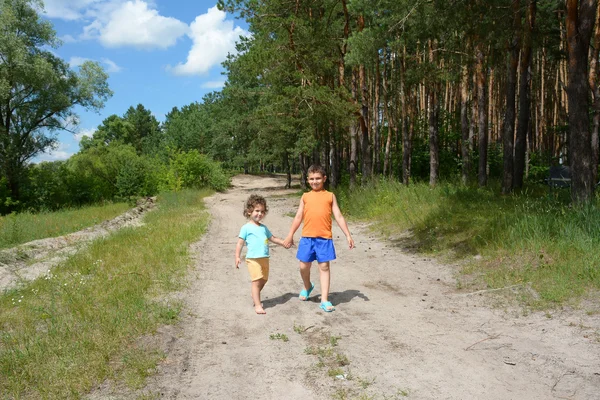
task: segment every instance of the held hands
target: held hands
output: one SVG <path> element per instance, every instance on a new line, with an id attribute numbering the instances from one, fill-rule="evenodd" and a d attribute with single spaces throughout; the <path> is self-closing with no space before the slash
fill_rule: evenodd
<path id="1" fill-rule="evenodd" d="M 293 239 L 293 237 L 289 237 L 289 236 L 285 238 L 283 242 L 283 246 L 287 249 L 288 249 L 294 245 Z"/>

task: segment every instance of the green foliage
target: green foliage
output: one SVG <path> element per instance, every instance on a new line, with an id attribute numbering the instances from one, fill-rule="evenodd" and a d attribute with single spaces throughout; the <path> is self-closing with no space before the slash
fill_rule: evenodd
<path id="1" fill-rule="evenodd" d="M 229 185 L 229 178 L 221 168 L 219 164 L 209 159 L 209 158 L 195 150 L 187 152 L 172 152 L 170 157 L 169 164 L 163 167 L 159 177 L 159 190 L 164 191 L 177 191 L 183 188 L 193 188 L 208 187 L 220 191 L 225 190 Z"/>
<path id="2" fill-rule="evenodd" d="M 42 2 L 32 0 L 8 0 L 0 2 L 0 87 L 0 177 L 4 177 L 11 192 L 12 201 L 21 201 L 21 186 L 26 177 L 26 165 L 29 160 L 41 152 L 56 145 L 57 139 L 53 131 L 67 128 L 70 121 L 77 119 L 72 110 L 75 105 L 94 110 L 103 107 L 104 103 L 112 94 L 107 85 L 107 75 L 97 63 L 88 61 L 81 65 L 77 71 L 70 69 L 68 64 L 48 49 L 57 47 L 59 42 L 50 23 L 40 18 L 36 10 Z"/>

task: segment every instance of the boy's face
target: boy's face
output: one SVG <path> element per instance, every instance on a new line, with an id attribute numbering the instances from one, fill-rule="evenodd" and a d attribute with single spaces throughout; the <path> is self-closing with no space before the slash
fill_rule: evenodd
<path id="1" fill-rule="evenodd" d="M 324 189 L 323 188 L 323 186 L 326 180 L 326 176 L 322 175 L 321 173 L 315 172 L 314 173 L 310 173 L 308 176 L 308 182 L 312 189 L 316 191 Z"/>
<path id="2" fill-rule="evenodd" d="M 254 208 L 250 214 L 250 220 L 258 225 L 265 216 L 265 210 L 264 206 L 260 204 L 255 204 Z"/>

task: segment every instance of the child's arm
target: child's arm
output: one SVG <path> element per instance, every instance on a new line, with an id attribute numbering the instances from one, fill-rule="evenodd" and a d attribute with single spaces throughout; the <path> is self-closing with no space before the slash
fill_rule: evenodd
<path id="1" fill-rule="evenodd" d="M 293 245 L 293 237 L 295 233 L 300 226 L 302 222 L 303 215 L 304 203 L 302 199 L 301 199 L 296 215 L 293 220 L 290 230 L 287 236 L 284 241 L 286 248 L 289 248 L 289 246 Z"/>
<path id="2" fill-rule="evenodd" d="M 344 233 L 347 239 L 348 243 L 350 249 L 353 249 L 355 246 L 354 242 L 345 219 L 342 214 L 337 203 L 335 195 L 333 194 L 332 208 L 332 212 L 337 223 Z"/>
<path id="3" fill-rule="evenodd" d="M 241 262 L 241 251 L 245 242 L 244 239 L 240 238 L 238 238 L 238 241 L 236 246 L 235 257 L 235 267 L 239 269 L 239 265 Z"/>
<path id="4" fill-rule="evenodd" d="M 281 239 L 273 235 L 268 240 L 283 247 L 288 248 L 292 245 L 290 244 L 289 246 Z"/>

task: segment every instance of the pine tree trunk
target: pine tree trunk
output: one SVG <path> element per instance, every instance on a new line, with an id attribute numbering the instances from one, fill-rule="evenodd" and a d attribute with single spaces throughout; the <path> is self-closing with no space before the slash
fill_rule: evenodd
<path id="1" fill-rule="evenodd" d="M 487 185 L 487 148 L 488 144 L 487 127 L 487 109 L 486 104 L 487 98 L 486 93 L 486 78 L 484 60 L 484 56 L 481 43 L 476 44 L 476 66 L 477 88 L 478 110 L 478 147 L 479 153 L 478 176 L 478 183 L 481 188 Z"/>
<path id="2" fill-rule="evenodd" d="M 437 82 L 432 82 L 428 91 L 428 113 L 429 135 L 430 165 L 430 178 L 429 183 L 431 187 L 437 186 L 439 176 L 439 126 L 438 122 L 439 104 Z M 429 61 L 433 66 L 435 61 L 434 56 L 435 41 L 429 41 Z"/>
<path id="3" fill-rule="evenodd" d="M 591 160 L 592 170 L 592 182 L 594 183 L 598 182 L 599 144 L 600 108 L 600 86 L 599 82 L 600 76 L 599 64 L 600 46 L 600 7 L 597 7 L 595 24 L 594 37 L 591 53 L 590 60 L 589 83 L 591 90 L 593 102 L 592 105 L 593 115 L 592 119 L 591 140 L 592 162 Z"/>
<path id="4" fill-rule="evenodd" d="M 380 104 L 380 62 L 379 55 L 377 55 L 376 61 L 374 83 L 374 91 L 372 107 L 372 115 L 371 126 L 373 134 L 373 159 L 372 174 L 378 174 L 381 172 L 380 157 L 381 145 L 380 140 L 380 126 L 379 122 Z"/>
<path id="5" fill-rule="evenodd" d="M 405 70 L 406 50 L 404 47 L 401 69 L 400 89 L 401 107 L 402 115 L 401 119 L 402 129 L 402 142 L 403 146 L 402 163 L 402 180 L 404 185 L 408 186 L 411 172 L 411 136 L 408 124 L 409 119 L 407 103 L 408 103 L 407 93 L 405 85 Z"/>
<path id="6" fill-rule="evenodd" d="M 462 167 L 462 182 L 466 185 L 469 181 L 470 168 L 471 142 L 469 138 L 470 126 L 468 116 L 468 94 L 469 84 L 468 65 L 465 63 L 462 68 L 461 87 L 461 131 L 462 141 L 461 145 Z"/>
<path id="7" fill-rule="evenodd" d="M 358 118 L 354 118 L 350 125 L 349 129 L 350 143 L 350 163 L 349 168 L 350 182 L 350 186 L 353 187 L 356 185 L 357 161 L 357 145 L 358 125 L 359 123 Z M 356 103 L 357 99 L 357 91 L 356 87 L 357 83 L 356 75 L 356 71 L 354 69 L 352 76 L 351 89 L 352 94 L 352 98 Z"/>
<path id="8" fill-rule="evenodd" d="M 568 66 L 568 83 L 567 87 L 569 114 L 568 112 L 571 179 L 571 195 L 573 202 L 578 204 L 589 203 L 593 197 L 594 183 L 592 179 L 592 164 L 591 137 L 588 117 L 589 101 L 588 94 L 589 88 L 587 79 L 588 51 L 594 23 L 596 16 L 597 0 L 567 0 L 567 12 L 566 23 Z"/>
<path id="9" fill-rule="evenodd" d="M 519 91 L 519 110 L 516 139 L 515 144 L 514 171 L 513 188 L 522 188 L 524 179 L 527 139 L 527 135 L 530 127 L 531 121 L 530 111 L 531 107 L 530 94 L 530 88 L 531 76 L 530 69 L 532 54 L 531 48 L 532 42 L 532 34 L 535 21 L 536 5 L 536 0 L 530 0 L 527 15 L 527 22 L 525 26 L 524 33 L 521 56 Z"/>
<path id="10" fill-rule="evenodd" d="M 513 187 L 513 165 L 515 110 L 515 104 L 517 73 L 519 54 L 520 39 L 519 34 L 521 22 L 520 7 L 519 0 L 513 0 L 512 9 L 514 18 L 513 23 L 513 36 L 509 46 L 509 57 L 506 86 L 506 106 L 504 122 L 503 143 L 503 178 L 502 193 L 507 194 L 511 192 Z"/>

